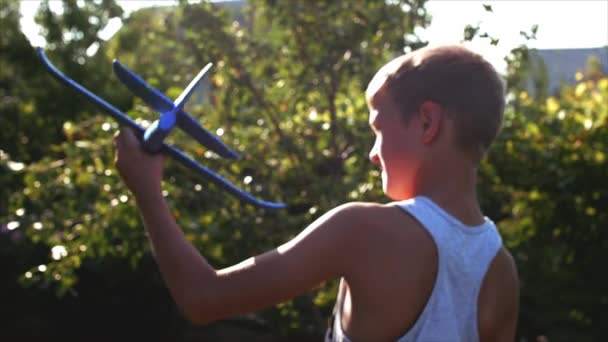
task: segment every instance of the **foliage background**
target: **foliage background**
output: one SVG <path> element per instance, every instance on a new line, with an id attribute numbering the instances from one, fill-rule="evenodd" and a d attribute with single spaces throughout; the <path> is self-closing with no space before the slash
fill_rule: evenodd
<path id="1" fill-rule="evenodd" d="M 147 126 L 157 115 L 122 87 L 111 73 L 111 62 L 115 57 L 171 97 L 176 97 L 201 66 L 214 62 L 207 93 L 189 104 L 188 111 L 243 155 L 237 162 L 223 161 L 177 132 L 170 140 L 236 184 L 262 198 L 290 203 L 287 211 L 269 212 L 239 203 L 175 164 L 169 162 L 164 190 L 186 235 L 217 268 L 227 266 L 287 241 L 320 214 L 348 200 L 384 201 L 376 172 L 366 158 L 373 139 L 368 131 L 363 90 L 376 69 L 395 55 L 426 45 L 412 33 L 430 22 L 423 0 L 380 2 L 354 1 L 281 2 L 272 0 L 249 2 L 244 8 L 220 7 L 210 3 L 141 10 L 124 19 L 124 28 L 107 43 L 97 36 L 109 19 L 124 16 L 114 0 L 92 1 L 63 0 L 64 12 L 58 16 L 44 3 L 37 17 L 48 45 L 44 49 L 58 68 Z M 19 2 L 0 0 L 0 271 L 1 339 L 8 341 L 40 338 L 96 341 L 151 338 L 170 341 L 213 340 L 291 341 L 321 339 L 337 290 L 333 280 L 309 294 L 256 313 L 200 327 L 189 325 L 176 309 L 158 273 L 132 199 L 113 169 L 112 134 L 119 126 L 73 92 L 62 87 L 43 70 L 35 52 L 19 28 Z M 483 165 L 479 189 L 485 213 L 496 221 L 518 264 L 522 286 L 522 304 L 517 340 L 534 341 L 541 335 L 552 341 L 599 341 L 608 334 L 608 280 L 604 263 L 608 256 L 607 217 L 608 78 L 597 67 L 577 76 L 578 84 L 564 85 L 558 94 L 547 94 L 542 78 L 531 67 L 529 50 L 523 45 L 508 55 L 508 103 L 503 131 Z M 469 27 L 464 33 L 466 39 L 487 39 L 489 44 L 499 44 L 499 38 Z M 94 43 L 100 48 L 92 57 L 85 52 Z M 535 92 L 526 85 L 531 78 L 537 82 Z M 533 40 L 535 29 L 523 33 Z"/>

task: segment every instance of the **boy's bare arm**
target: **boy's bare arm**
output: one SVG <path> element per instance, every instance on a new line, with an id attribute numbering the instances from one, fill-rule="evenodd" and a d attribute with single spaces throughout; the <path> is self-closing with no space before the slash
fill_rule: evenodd
<path id="1" fill-rule="evenodd" d="M 506 297 L 507 299 L 504 320 L 502 328 L 496 341 L 503 342 L 510 342 L 515 340 L 519 313 L 520 290 L 519 287 L 520 286 L 517 268 L 514 260 L 511 254 L 504 247 L 501 251 L 504 256 L 503 261 L 506 272 L 505 278 L 506 290 Z"/>
<path id="2" fill-rule="evenodd" d="M 503 247 L 494 259 L 486 276 L 480 292 L 479 300 L 484 304 L 478 313 L 478 317 L 480 328 L 480 341 L 513 342 L 515 339 L 519 310 L 519 282 L 516 265 L 511 255 L 506 248 Z"/>
<path id="3" fill-rule="evenodd" d="M 160 191 L 152 191 L 136 194 L 137 204 L 143 219 L 146 230 L 160 271 L 171 294 L 178 306 L 189 319 L 192 309 L 191 303 L 209 295 L 207 290 L 216 285 L 216 275 L 214 270 L 186 238 L 176 223 L 165 200 Z"/>
<path id="4" fill-rule="evenodd" d="M 356 231 L 364 226 L 361 212 L 365 210 L 365 204 L 350 204 L 339 207 L 322 216 L 291 241 L 274 250 L 223 270 L 216 271 L 185 237 L 175 220 L 161 192 L 161 180 L 164 160 L 162 156 L 146 154 L 132 131 L 123 128 L 116 137 L 116 166 L 125 183 L 135 196 L 161 272 L 174 300 L 189 319 L 195 322 L 202 323 L 252 311 L 283 301 L 309 290 L 325 280 L 339 276 L 346 276 L 351 273 L 350 267 L 363 240 L 355 237 L 364 235 Z"/>
<path id="5" fill-rule="evenodd" d="M 257 310 L 289 299 L 313 288 L 325 280 L 343 275 L 348 269 L 349 250 L 353 250 L 343 235 L 344 230 L 353 227 L 353 217 L 358 209 L 358 204 L 344 205 L 329 212 L 313 223 L 295 238 L 274 250 L 244 261 L 228 268 L 216 271 L 192 245 L 186 238 L 176 223 L 162 195 L 158 193 L 139 197 L 137 201 L 162 275 L 174 299 L 189 320 L 201 324 L 224 318 Z"/>

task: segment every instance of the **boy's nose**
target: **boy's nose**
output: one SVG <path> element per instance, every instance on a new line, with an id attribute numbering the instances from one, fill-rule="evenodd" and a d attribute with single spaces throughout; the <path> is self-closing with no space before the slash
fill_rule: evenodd
<path id="1" fill-rule="evenodd" d="M 375 149 L 372 149 L 369 154 L 369 158 L 373 165 L 378 165 L 380 164 L 380 160 L 378 154 Z"/>

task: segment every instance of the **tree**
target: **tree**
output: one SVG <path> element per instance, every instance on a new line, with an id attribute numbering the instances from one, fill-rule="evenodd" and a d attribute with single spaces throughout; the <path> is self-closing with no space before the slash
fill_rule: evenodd
<path id="1" fill-rule="evenodd" d="M 377 183 L 377 173 L 365 158 L 373 139 L 368 130 L 363 89 L 377 68 L 393 56 L 422 45 L 411 32 L 428 23 L 423 1 L 355 2 L 318 1 L 289 4 L 269 0 L 250 3 L 237 11 L 210 3 L 182 4 L 176 8 L 148 9 L 133 13 L 117 36 L 107 43 L 95 38 L 106 20 L 121 13 L 112 1 L 64 2 L 64 15 L 56 15 L 43 6 L 41 17 L 51 59 L 71 76 L 146 125 L 159 117 L 111 76 L 110 61 L 115 57 L 171 97 L 176 97 L 203 64 L 213 62 L 208 93 L 186 106 L 189 112 L 243 155 L 236 161 L 221 160 L 177 131 L 169 139 L 201 162 L 257 196 L 290 204 L 285 212 L 270 212 L 242 204 L 172 162 L 168 166 L 164 188 L 178 221 L 188 237 L 218 269 L 284 243 L 323 212 L 346 200 L 385 200 Z M 6 281 L 3 303 L 16 302 L 3 318 L 10 330 L 25 326 L 32 337 L 36 328 L 42 335 L 79 340 L 124 338 L 112 326 L 152 337 L 178 340 L 197 334 L 216 341 L 227 324 L 235 332 L 234 320 L 196 329 L 186 324 L 177 313 L 159 277 L 132 199 L 113 170 L 112 132 L 119 126 L 45 74 L 18 27 L 18 11 L 14 2 L 0 1 L 2 55 L 0 59 L 0 119 L 3 127 L 0 184 L 4 202 L 0 212 L 0 222 L 19 222 L 18 228 L 1 225 L 0 249 L 4 279 L 20 277 L 21 289 Z M 605 315 L 607 278 L 601 271 L 606 257 L 607 189 L 603 186 L 606 175 L 608 78 L 600 73 L 563 88 L 558 96 L 533 96 L 527 92 L 528 49 L 521 45 L 507 58 L 507 105 L 503 130 L 481 168 L 480 195 L 484 212 L 496 222 L 519 267 L 522 284 L 522 304 L 519 336 L 529 342 L 541 334 L 553 341 L 598 340 L 607 335 Z M 309 340 L 320 337 L 335 296 L 335 282 L 330 282 L 310 294 L 238 320 L 237 325 L 259 337 Z M 93 43 L 101 44 L 97 54 L 88 57 L 86 50 Z M 479 28 L 470 27 L 467 32 L 471 40 L 479 34 Z M 25 136 L 29 145 L 15 144 Z M 534 38 L 535 29 L 522 34 Z M 486 34 L 492 45 L 500 41 Z"/>
<path id="2" fill-rule="evenodd" d="M 190 5 L 183 2 L 176 11 L 161 9 L 140 11 L 127 20 L 122 32 L 92 57 L 82 53 L 97 41 L 84 20 L 93 6 L 103 6 L 99 23 L 119 12 L 109 3 L 87 2 L 83 7 L 66 0 L 63 15 L 56 15 L 43 7 L 41 18 L 52 59 L 69 75 L 146 124 L 158 116 L 131 96 L 108 74 L 109 60 L 116 57 L 160 89 L 174 98 L 204 63 L 216 63 L 210 78 L 211 104 L 190 105 L 187 109 L 244 156 L 232 163 L 220 160 L 177 132 L 170 140 L 229 179 L 260 197 L 289 202 L 290 208 L 284 212 L 267 212 L 235 201 L 176 165 L 169 164 L 165 191 L 186 234 L 217 268 L 227 265 L 274 247 L 290 238 L 321 213 L 346 200 L 381 198 L 371 166 L 365 159 L 372 140 L 366 121 L 367 110 L 362 90 L 377 68 L 391 57 L 424 44 L 411 38 L 414 28 L 428 24 L 423 1 L 369 2 L 339 3 L 327 0 L 290 6 L 272 1 L 252 3 L 244 8 L 244 21 L 234 23 L 234 14 L 209 3 Z M 148 278 L 156 275 L 145 268 L 152 260 L 145 236 L 130 196 L 113 171 L 111 133 L 118 126 L 70 93 L 70 105 L 55 100 L 70 116 L 62 116 L 61 137 L 54 140 L 41 160 L 27 164 L 23 172 L 25 190 L 12 193 L 8 221 L 18 221 L 28 240 L 39 244 L 47 251 L 20 279 L 26 286 L 54 288 L 60 294 L 83 294 L 92 272 L 108 278 L 97 286 L 107 286 L 109 281 L 119 282 L 126 274 L 108 266 L 119 260 L 132 265 L 134 273 Z M 326 327 L 325 318 L 336 294 L 334 281 L 309 295 L 264 311 L 255 317 L 267 329 L 281 336 L 319 336 Z M 67 92 L 54 83 L 53 88 L 39 88 L 46 98 Z M 41 99 L 41 113 L 58 112 Z M 64 40 L 66 30 L 80 32 Z M 155 288 L 165 290 L 160 282 L 154 283 Z M 15 214 L 20 208 L 26 213 L 20 216 Z"/>

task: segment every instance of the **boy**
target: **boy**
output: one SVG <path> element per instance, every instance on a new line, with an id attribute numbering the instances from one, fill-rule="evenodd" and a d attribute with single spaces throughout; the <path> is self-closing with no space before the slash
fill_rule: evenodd
<path id="1" fill-rule="evenodd" d="M 163 157 L 144 154 L 131 130 L 123 129 L 117 136 L 117 169 L 136 199 L 162 274 L 174 299 L 189 320 L 200 324 L 260 309 L 302 294 L 328 279 L 340 277 L 341 282 L 332 324 L 325 335 L 328 341 L 514 341 L 519 299 L 516 267 L 491 220 L 482 215 L 475 190 L 478 165 L 500 128 L 504 107 L 504 86 L 492 66 L 481 57 L 460 46 L 443 46 L 423 49 L 397 58 L 381 68 L 370 83 L 366 92 L 370 112 L 369 121 L 377 139 L 370 153 L 370 160 L 381 168 L 383 190 L 394 202 L 388 204 L 349 203 L 333 209 L 314 222 L 295 238 L 274 250 L 222 270 L 215 270 L 185 238 L 175 221 L 161 193 Z"/>

